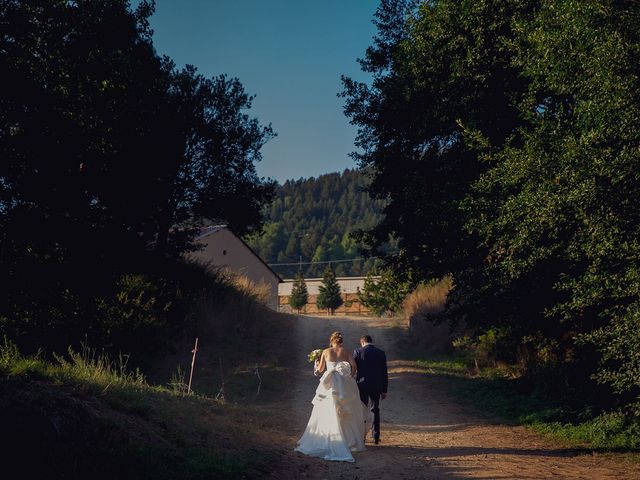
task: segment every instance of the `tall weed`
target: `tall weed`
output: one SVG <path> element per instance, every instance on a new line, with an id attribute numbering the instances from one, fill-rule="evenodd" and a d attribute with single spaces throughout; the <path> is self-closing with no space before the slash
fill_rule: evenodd
<path id="1" fill-rule="evenodd" d="M 55 372 L 56 376 L 67 381 L 80 381 L 102 386 L 139 387 L 148 386 L 145 377 L 138 369 L 131 371 L 127 371 L 128 355 L 119 354 L 116 361 L 111 360 L 105 352 L 98 353 L 97 350 L 83 345 L 81 352 L 76 352 L 70 347 L 67 352 L 68 358 L 54 354 L 58 367 Z"/>
<path id="2" fill-rule="evenodd" d="M 411 326 L 411 320 L 417 321 L 428 316 L 433 316 L 442 312 L 446 306 L 447 297 L 452 285 L 451 277 L 445 277 L 444 279 L 431 281 L 425 284 L 421 284 L 411 293 L 406 298 L 403 304 L 403 314 Z"/>
<path id="3" fill-rule="evenodd" d="M 452 285 L 452 281 L 448 276 L 440 280 L 436 280 L 420 285 L 405 298 L 403 305 L 403 317 L 407 324 L 414 340 L 433 352 L 443 352 L 451 350 L 454 336 L 448 323 L 444 321 L 442 314 L 446 308 L 447 297 Z"/>

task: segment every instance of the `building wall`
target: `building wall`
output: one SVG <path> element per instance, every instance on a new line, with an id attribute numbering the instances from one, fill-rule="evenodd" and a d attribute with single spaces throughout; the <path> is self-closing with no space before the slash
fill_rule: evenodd
<path id="1" fill-rule="evenodd" d="M 336 280 L 340 286 L 343 293 L 356 293 L 364 288 L 364 282 L 367 277 L 337 277 Z M 322 283 L 322 278 L 306 278 L 305 281 L 309 295 L 317 295 L 319 292 L 319 288 Z M 294 279 L 286 279 L 279 285 L 279 296 L 289 296 L 291 293 Z M 371 277 L 375 280 L 380 277 Z"/>
<path id="2" fill-rule="evenodd" d="M 242 274 L 257 284 L 263 283 L 269 286 L 269 306 L 276 311 L 278 307 L 278 289 L 279 279 L 235 234 L 226 228 L 219 228 L 200 238 L 197 242 L 204 245 L 203 249 L 189 254 L 190 257 L 203 262 L 207 262 L 217 267 L 226 268 L 233 272 Z"/>

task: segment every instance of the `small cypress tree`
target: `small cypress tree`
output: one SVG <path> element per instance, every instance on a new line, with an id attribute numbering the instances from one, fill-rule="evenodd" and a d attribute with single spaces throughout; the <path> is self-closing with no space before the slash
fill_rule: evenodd
<path id="1" fill-rule="evenodd" d="M 306 283 L 302 274 L 302 270 L 297 272 L 292 288 L 291 295 L 289 301 L 290 306 L 295 309 L 300 313 L 300 310 L 307 305 L 308 301 L 308 291 Z"/>
<path id="2" fill-rule="evenodd" d="M 337 281 L 334 273 L 330 266 L 327 266 L 324 272 L 322 283 L 319 288 L 319 294 L 317 300 L 317 304 L 318 308 L 327 309 L 332 315 L 336 309 L 344 303 L 341 294 L 341 288 Z"/>

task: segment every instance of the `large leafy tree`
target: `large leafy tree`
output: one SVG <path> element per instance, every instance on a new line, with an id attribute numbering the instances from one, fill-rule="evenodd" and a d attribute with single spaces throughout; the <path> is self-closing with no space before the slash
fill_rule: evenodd
<path id="1" fill-rule="evenodd" d="M 207 219 L 226 222 L 242 233 L 260 226 L 260 207 L 272 195 L 273 185 L 257 177 L 253 163 L 260 160 L 260 147 L 274 134 L 245 113 L 252 103 L 239 81 L 222 76 L 208 80 L 191 67 L 178 71 L 170 60 L 155 53 L 147 20 L 154 6 L 144 0 L 132 11 L 128 0 L 101 0 L 24 2 L 7 0 L 0 3 L 0 68 L 3 73 L 3 88 L 0 94 L 0 283 L 8 286 L 0 303 L 0 314 L 14 324 L 14 331 L 47 332 L 46 326 L 65 324 L 69 335 L 80 335 L 89 329 L 94 316 L 86 308 L 96 295 L 106 295 L 123 272 L 153 269 L 160 263 L 150 258 L 159 253 L 166 260 L 189 248 L 194 228 L 172 229 L 180 234 L 168 235 L 172 227 L 193 227 Z"/>
<path id="2" fill-rule="evenodd" d="M 164 90 L 161 61 L 154 53 L 146 20 L 151 11 L 149 4 L 142 3 L 136 12 L 129 11 L 127 2 L 19 2 L 8 1 L 0 3 L 0 16 L 3 27 L 0 50 L 0 65 L 5 85 L 0 94 L 0 219 L 2 284 L 8 286 L 2 299 L 0 314 L 16 323 L 15 330 L 47 334 L 47 324 L 63 330 L 57 322 L 65 322 L 69 331 L 81 329 L 81 299 L 107 289 L 121 265 L 135 262 L 153 234 L 155 205 L 161 195 L 156 172 L 166 141 L 154 127 L 157 119 L 164 116 Z"/>
<path id="3" fill-rule="evenodd" d="M 374 197 L 388 200 L 383 219 L 364 239 L 370 253 L 378 253 L 390 236 L 398 237 L 403 255 L 397 257 L 406 269 L 416 269 L 425 277 L 440 276 L 478 262 L 482 255 L 473 237 L 464 228 L 466 217 L 461 205 L 471 184 L 487 167 L 479 159 L 479 150 L 501 146 L 519 122 L 514 98 L 524 87 L 518 71 L 511 63 L 512 52 L 504 46 L 512 38 L 513 20 L 527 10 L 529 2 L 522 0 L 470 2 L 444 1 L 433 2 L 393 1 L 382 1 L 377 13 L 378 37 L 361 62 L 362 68 L 373 77 L 370 85 L 344 78 L 345 112 L 359 128 L 356 144 L 361 150 L 354 154 L 359 164 L 374 171 L 369 191 Z M 484 132 L 489 142 L 477 145 L 470 141 L 478 130 Z"/>
<path id="4" fill-rule="evenodd" d="M 361 64 L 374 77 L 370 86 L 345 79 L 346 112 L 359 127 L 359 161 L 375 171 L 370 193 L 390 200 L 383 221 L 364 238 L 375 252 L 390 234 L 399 238 L 402 251 L 396 267 L 426 277 L 452 273 L 454 283 L 448 312 L 483 331 L 496 327 L 511 340 L 511 352 L 519 352 L 525 360 L 581 365 L 572 372 L 593 373 L 595 360 L 602 359 L 597 378 L 612 384 L 619 391 L 638 392 L 640 366 L 637 355 L 640 254 L 638 211 L 634 207 L 638 193 L 638 65 L 640 10 L 637 2 L 524 0 L 464 2 L 441 0 L 431 2 L 383 1 L 378 12 L 379 36 Z M 568 374 L 565 380 L 585 378 Z M 598 358 L 590 345 L 601 351 Z"/>
<path id="5" fill-rule="evenodd" d="M 524 121 L 518 109 L 520 100 L 527 90 L 527 82 L 514 62 L 516 54 L 512 46 L 520 21 L 533 15 L 537 2 L 532 0 L 465 2 L 450 1 L 420 2 L 382 1 L 377 14 L 379 35 L 361 63 L 364 70 L 372 75 L 371 86 L 344 78 L 346 102 L 345 111 L 359 128 L 357 143 L 361 150 L 354 155 L 361 165 L 373 170 L 373 180 L 369 189 L 374 198 L 388 198 L 383 220 L 374 228 L 361 237 L 367 253 L 381 255 L 390 236 L 398 239 L 400 253 L 386 260 L 402 276 L 415 281 L 452 275 L 454 282 L 451 304 L 456 306 L 456 318 L 484 327 L 496 317 L 515 319 L 518 299 L 511 290 L 485 282 L 488 248 L 478 237 L 478 232 L 467 227 L 476 214 L 466 207 L 473 184 L 491 167 L 484 157 L 502 148 Z M 522 309 L 533 317 L 539 314 L 540 307 Z M 546 299 L 547 295 L 534 295 L 527 299 Z M 481 301 L 477 291 L 485 292 Z"/>
<path id="6" fill-rule="evenodd" d="M 527 22 L 520 22 L 519 33 L 513 45 L 516 55 L 514 62 L 529 82 L 529 89 L 520 104 L 521 117 L 527 119 L 503 150 L 486 156 L 493 166 L 474 187 L 469 206 L 474 219 L 470 224 L 490 249 L 490 284 L 518 289 L 521 297 L 538 294 L 544 287 L 549 293 L 531 329 L 552 341 L 563 361 L 575 359 L 575 338 L 593 343 L 603 354 L 598 380 L 611 382 L 618 391 L 640 391 L 640 362 L 637 356 L 640 328 L 637 320 L 640 310 L 640 214 L 635 207 L 640 190 L 640 180 L 637 175 L 640 165 L 640 98 L 639 94 L 640 8 L 636 2 L 578 1 L 559 2 L 543 1 L 535 17 Z"/>
<path id="7" fill-rule="evenodd" d="M 171 239 L 169 232 L 171 227 L 189 222 L 197 226 L 204 219 L 226 223 L 240 234 L 253 232 L 262 225 L 261 208 L 273 197 L 275 182 L 258 178 L 254 164 L 262 159 L 261 148 L 274 134 L 270 126 L 262 127 L 256 118 L 250 117 L 245 111 L 250 108 L 253 97 L 247 95 L 238 79 L 228 78 L 224 75 L 209 79 L 198 73 L 191 65 L 178 72 L 170 62 L 165 67 L 169 72 L 168 96 L 172 109 L 171 123 L 176 147 L 167 161 L 171 168 L 165 182 L 165 196 L 158 212 L 158 224 L 157 247 L 163 251 Z M 175 235 L 178 251 L 185 248 L 184 238 Z"/>

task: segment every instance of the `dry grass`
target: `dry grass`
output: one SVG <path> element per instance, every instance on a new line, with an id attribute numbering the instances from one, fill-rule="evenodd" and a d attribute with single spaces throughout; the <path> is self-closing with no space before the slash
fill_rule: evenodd
<path id="1" fill-rule="evenodd" d="M 244 339 L 268 336 L 273 323 L 277 323 L 278 319 L 284 317 L 279 315 L 268 307 L 269 295 L 269 286 L 265 284 L 257 284 L 246 277 L 238 274 L 227 274 L 226 279 L 230 286 L 223 298 L 218 299 L 207 297 L 201 299 L 197 314 L 197 333 L 211 337 L 215 337 L 217 341 L 230 341 L 236 338 Z"/>
<path id="2" fill-rule="evenodd" d="M 263 282 L 257 283 L 245 276 L 240 274 L 233 274 L 228 277 L 231 283 L 240 294 L 254 300 L 258 303 L 267 306 L 269 301 L 270 288 L 268 284 Z"/>
<path id="3" fill-rule="evenodd" d="M 416 290 L 407 296 L 403 304 L 403 318 L 411 333 L 411 337 L 418 343 L 432 351 L 447 351 L 451 349 L 454 336 L 446 322 L 438 323 L 438 314 L 443 312 L 446 304 L 447 296 L 452 286 L 452 281 L 448 276 L 443 279 L 420 285 Z"/>
<path id="4" fill-rule="evenodd" d="M 444 279 L 426 284 L 422 284 L 413 292 L 407 296 L 403 304 L 403 310 L 404 318 L 411 324 L 411 319 L 428 315 L 433 315 L 443 312 L 447 297 L 452 285 L 450 277 L 445 277 Z"/>
<path id="5" fill-rule="evenodd" d="M 223 295 L 212 296 L 205 293 L 197 301 L 197 307 L 194 312 L 193 326 L 182 338 L 173 340 L 173 352 L 161 352 L 146 362 L 145 372 L 155 384 L 175 385 L 179 388 L 189 378 L 194 340 L 198 336 L 198 349 L 193 378 L 192 388 L 198 393 L 225 399 L 235 403 L 257 405 L 279 400 L 282 395 L 280 387 L 288 364 L 288 337 L 294 317 L 273 311 L 268 307 L 269 295 L 269 285 L 255 283 L 241 275 L 213 270 L 212 277 L 226 284 Z"/>

